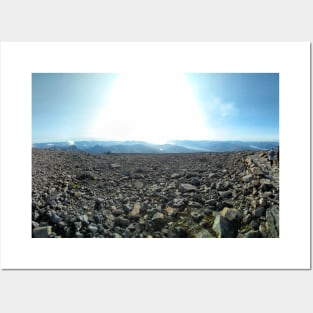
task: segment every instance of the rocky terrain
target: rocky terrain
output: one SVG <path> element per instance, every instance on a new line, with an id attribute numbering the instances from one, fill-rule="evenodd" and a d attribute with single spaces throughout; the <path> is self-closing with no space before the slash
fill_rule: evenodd
<path id="1" fill-rule="evenodd" d="M 110 238 L 148 238 L 185 237 L 206 238 L 222 237 L 253 238 L 270 238 L 279 237 L 279 172 L 277 164 L 270 168 L 266 152 L 257 151 L 213 153 L 173 154 L 92 154 L 68 151 L 41 149 L 32 149 L 32 237 L 37 238 L 47 237 L 54 238 L 72 237 L 77 238 L 89 237 Z"/>

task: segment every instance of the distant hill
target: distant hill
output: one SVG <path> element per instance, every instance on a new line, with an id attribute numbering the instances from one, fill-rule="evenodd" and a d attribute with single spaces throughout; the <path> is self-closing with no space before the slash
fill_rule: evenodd
<path id="1" fill-rule="evenodd" d="M 220 152 L 243 151 L 247 151 L 268 150 L 272 148 L 276 148 L 280 143 L 276 142 L 232 141 L 209 141 L 177 140 L 170 143 L 161 145 L 152 144 L 141 141 L 88 141 L 76 141 L 74 145 L 67 142 L 60 142 L 38 143 L 33 144 L 33 148 L 50 149 L 54 149 L 78 152 L 83 152 L 96 154 L 105 153 L 164 153 L 184 153 L 207 152 Z"/>

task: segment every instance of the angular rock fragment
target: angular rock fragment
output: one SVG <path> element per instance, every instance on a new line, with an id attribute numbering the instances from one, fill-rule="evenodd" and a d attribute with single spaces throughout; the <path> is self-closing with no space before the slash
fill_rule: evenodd
<path id="1" fill-rule="evenodd" d="M 219 238 L 230 237 L 235 237 L 236 235 L 236 231 L 230 222 L 228 222 L 225 218 L 220 215 L 219 215 L 215 217 L 215 218 L 213 226 L 213 229 L 216 233 Z"/>
<path id="2" fill-rule="evenodd" d="M 33 237 L 36 238 L 49 238 L 52 232 L 52 226 L 44 226 L 46 227 L 41 227 L 33 229 L 32 234 Z"/>
<path id="3" fill-rule="evenodd" d="M 162 229 L 162 228 L 165 224 L 164 214 L 159 212 L 154 214 L 151 221 L 154 228 L 158 230 Z"/>
<path id="4" fill-rule="evenodd" d="M 180 184 L 180 191 L 185 192 L 191 192 L 196 191 L 199 189 L 195 186 L 190 184 Z"/>

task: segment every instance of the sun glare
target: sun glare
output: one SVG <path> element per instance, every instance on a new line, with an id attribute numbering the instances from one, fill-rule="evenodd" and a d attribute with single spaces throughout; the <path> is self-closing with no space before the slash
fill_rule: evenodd
<path id="1" fill-rule="evenodd" d="M 186 77 L 182 74 L 172 73 L 128 73 L 121 74 L 113 86 L 110 95 L 105 104 L 102 110 L 98 115 L 94 124 L 93 137 L 111 140 L 140 140 L 156 144 L 163 144 L 171 140 L 184 139 L 206 139 L 208 135 L 208 130 L 199 105 L 188 82 Z"/>

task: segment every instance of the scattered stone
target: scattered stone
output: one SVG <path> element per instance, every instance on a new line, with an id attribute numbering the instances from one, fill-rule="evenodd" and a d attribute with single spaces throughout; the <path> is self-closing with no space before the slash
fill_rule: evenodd
<path id="1" fill-rule="evenodd" d="M 166 209 L 165 209 L 168 215 L 168 216 L 172 217 L 176 215 L 176 212 L 174 208 L 170 207 L 166 207 Z"/>
<path id="2" fill-rule="evenodd" d="M 233 194 L 232 191 L 225 191 L 223 192 L 219 192 L 220 196 L 223 198 L 232 198 Z"/>
<path id="3" fill-rule="evenodd" d="M 262 237 L 261 233 L 257 230 L 250 230 L 252 231 L 247 231 L 249 232 L 245 233 L 244 237 L 247 238 L 262 238 Z"/>
<path id="4" fill-rule="evenodd" d="M 53 213 L 50 219 L 53 224 L 58 224 L 61 220 L 61 219 L 57 214 Z"/>
<path id="5" fill-rule="evenodd" d="M 214 236 L 209 232 L 210 231 L 206 229 L 202 229 L 202 230 L 198 232 L 195 236 L 197 238 L 214 238 Z"/>
<path id="6" fill-rule="evenodd" d="M 253 179 L 253 175 L 249 174 L 243 177 L 242 178 L 243 182 L 248 183 L 252 181 Z"/>
<path id="7" fill-rule="evenodd" d="M 252 169 L 251 167 L 251 171 L 253 175 L 259 176 L 263 176 L 264 174 L 264 172 L 258 167 L 253 167 Z"/>
<path id="8" fill-rule="evenodd" d="M 112 163 L 111 165 L 110 163 L 110 167 L 113 169 L 117 169 L 121 168 L 121 165 L 116 163 Z"/>
<path id="9" fill-rule="evenodd" d="M 88 227 L 87 229 L 93 233 L 94 234 L 97 232 L 98 228 L 96 224 L 91 223 Z"/>
<path id="10" fill-rule="evenodd" d="M 32 229 L 37 228 L 41 227 L 40 226 L 40 224 L 34 221 L 32 221 Z"/>
<path id="11" fill-rule="evenodd" d="M 128 219 L 122 217 L 119 217 L 115 218 L 114 222 L 116 226 L 125 227 L 127 227 L 129 224 L 130 223 Z"/>
<path id="12" fill-rule="evenodd" d="M 279 236 L 279 212 L 278 207 L 274 206 L 266 210 L 266 225 L 268 232 L 270 238 L 278 238 Z"/>
<path id="13" fill-rule="evenodd" d="M 162 213 L 157 212 L 159 213 L 155 213 L 151 220 L 154 227 L 156 229 L 161 230 L 165 223 L 164 216 L 164 214 Z"/>
<path id="14" fill-rule="evenodd" d="M 132 210 L 129 215 L 129 217 L 134 218 L 139 218 L 140 214 L 140 212 L 141 206 L 139 202 L 136 202 L 134 205 L 134 206 Z"/>
<path id="15" fill-rule="evenodd" d="M 77 179 L 82 180 L 86 180 L 90 179 L 91 180 L 95 180 L 95 176 L 93 174 L 86 172 L 88 173 L 83 173 L 77 176 Z"/>
<path id="16" fill-rule="evenodd" d="M 215 218 L 213 226 L 213 229 L 216 233 L 219 238 L 228 237 L 234 237 L 236 236 L 236 232 L 232 226 L 225 218 L 220 215 L 219 215 L 215 217 Z"/>
<path id="17" fill-rule="evenodd" d="M 266 211 L 265 207 L 261 207 L 257 208 L 254 212 L 254 216 L 258 218 L 264 215 Z"/>
<path id="18" fill-rule="evenodd" d="M 200 214 L 196 212 L 191 212 L 191 214 L 190 214 L 194 221 L 198 223 L 199 222 L 202 220 L 203 216 Z"/>
<path id="19" fill-rule="evenodd" d="M 242 217 L 242 216 L 239 210 L 232 208 L 225 207 L 220 213 L 222 217 L 223 217 L 230 222 L 235 223 L 239 223 Z"/>
<path id="20" fill-rule="evenodd" d="M 49 238 L 52 232 L 52 226 L 46 226 L 44 227 L 40 227 L 33 229 L 32 233 L 32 237 L 37 238 Z"/>
<path id="21" fill-rule="evenodd" d="M 140 181 L 135 181 L 134 183 L 134 187 L 137 189 L 142 189 L 144 187 L 144 183 Z"/>
<path id="22" fill-rule="evenodd" d="M 191 192 L 196 191 L 199 189 L 195 186 L 190 184 L 180 184 L 180 190 L 183 192 Z"/>
<path id="23" fill-rule="evenodd" d="M 208 176 L 209 180 L 212 179 L 218 178 L 218 175 L 215 173 L 210 173 Z"/>
<path id="24" fill-rule="evenodd" d="M 270 183 L 263 183 L 260 187 L 260 190 L 261 188 L 262 192 L 265 192 L 271 190 L 273 187 L 274 186 Z"/>

